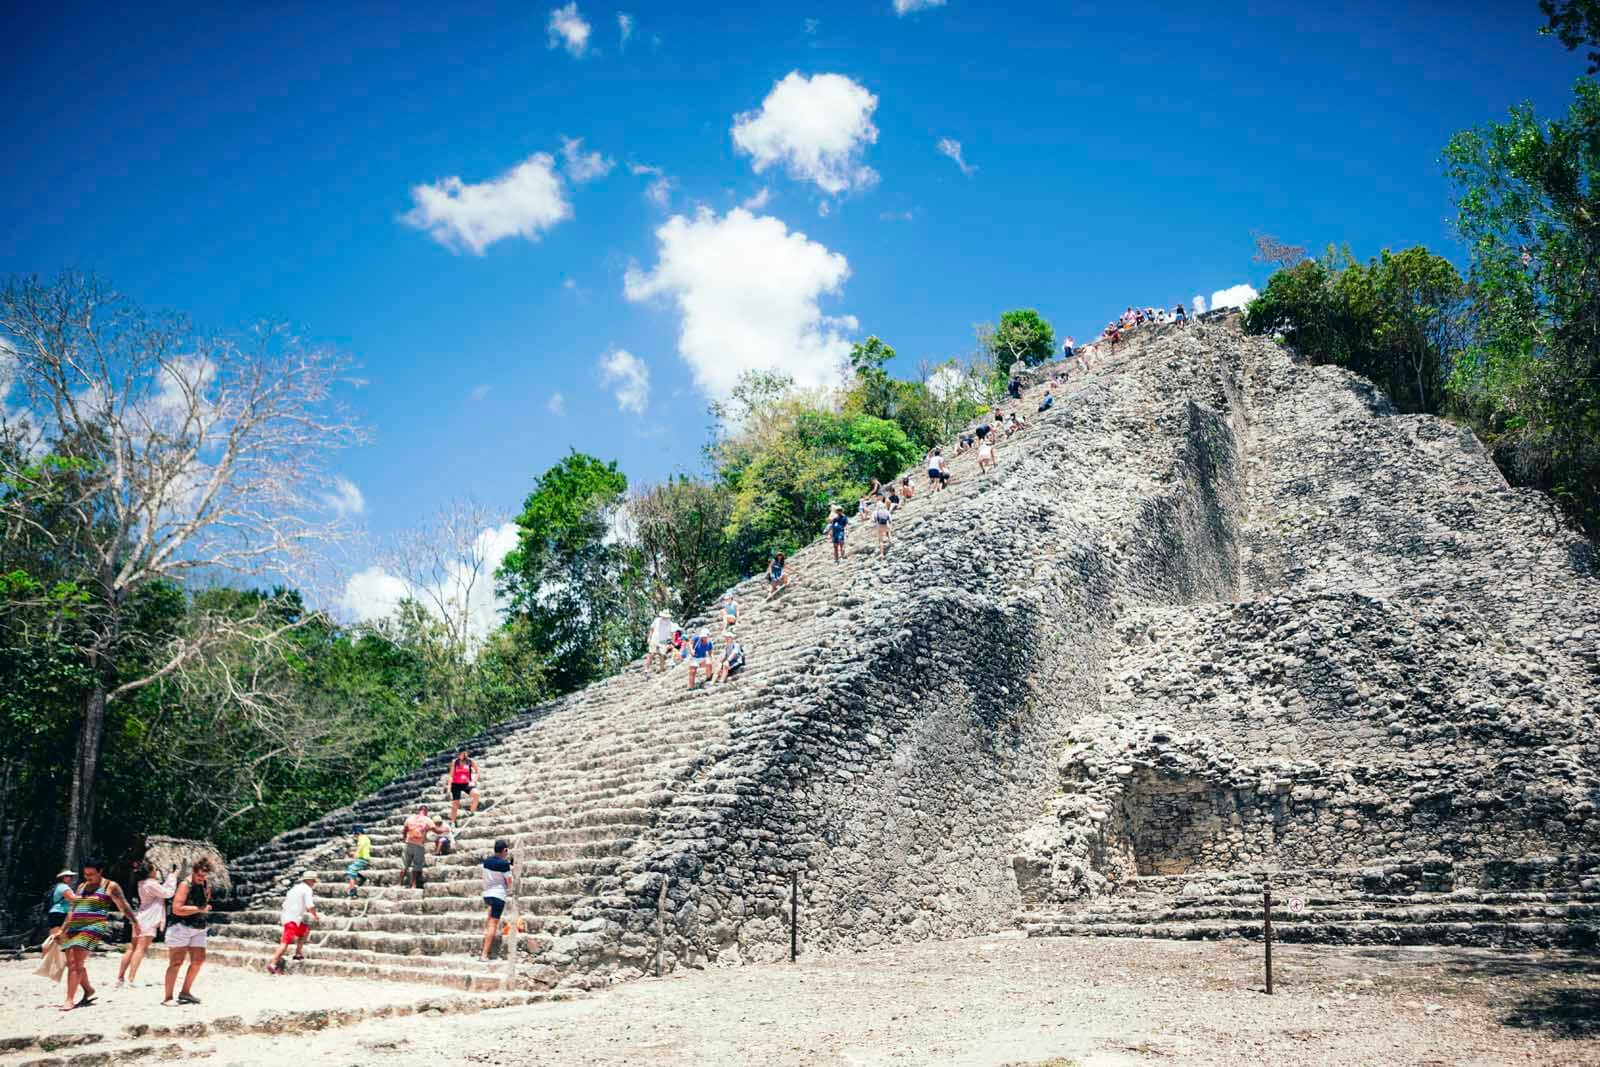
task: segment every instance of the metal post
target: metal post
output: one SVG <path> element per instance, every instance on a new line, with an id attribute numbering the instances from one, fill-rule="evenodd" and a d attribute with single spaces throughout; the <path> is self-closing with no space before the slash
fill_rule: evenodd
<path id="1" fill-rule="evenodd" d="M 662 961 L 664 934 L 664 906 L 669 880 L 663 875 L 658 894 L 656 928 L 655 977 L 660 978 L 662 974 Z"/>
<path id="2" fill-rule="evenodd" d="M 1272 929 L 1271 916 L 1272 900 L 1270 886 L 1263 890 L 1264 912 L 1265 972 L 1265 990 L 1268 995 L 1273 995 L 1272 940 Z"/>
<path id="3" fill-rule="evenodd" d="M 798 871 L 791 873 L 791 949 L 790 956 L 791 962 L 795 962 L 798 954 L 798 886 L 799 882 Z"/>

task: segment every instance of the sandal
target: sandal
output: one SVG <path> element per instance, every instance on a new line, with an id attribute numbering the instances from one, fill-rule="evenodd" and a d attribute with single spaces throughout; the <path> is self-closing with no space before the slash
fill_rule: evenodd
<path id="1" fill-rule="evenodd" d="M 81 1008 L 93 1005 L 96 1001 L 97 997 L 93 995 L 86 995 L 73 1007 L 77 1008 Z"/>
<path id="2" fill-rule="evenodd" d="M 179 992 L 177 999 L 179 1004 L 199 1005 L 202 1002 L 191 994 Z"/>

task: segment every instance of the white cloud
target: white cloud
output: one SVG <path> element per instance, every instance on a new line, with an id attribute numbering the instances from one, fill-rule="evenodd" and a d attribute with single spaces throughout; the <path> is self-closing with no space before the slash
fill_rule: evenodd
<path id="1" fill-rule="evenodd" d="M 1258 292 L 1248 283 L 1240 283 L 1225 289 L 1214 292 L 1210 301 L 1210 307 L 1214 310 L 1225 308 L 1241 308 L 1259 296 Z"/>
<path id="2" fill-rule="evenodd" d="M 607 175 L 615 165 L 613 160 L 597 152 L 583 153 L 581 138 L 563 138 L 562 154 L 565 160 L 565 172 L 575 183 L 583 183 Z"/>
<path id="3" fill-rule="evenodd" d="M 470 391 L 468 395 L 470 400 L 474 402 L 480 402 L 487 398 L 491 391 L 491 386 L 487 384 L 482 384 L 474 386 Z"/>
<path id="4" fill-rule="evenodd" d="M 564 395 L 559 391 L 551 394 L 547 401 L 546 406 L 548 411 L 551 415 L 559 417 L 565 415 L 566 411 L 566 404 Z"/>
<path id="5" fill-rule="evenodd" d="M 428 232 L 437 242 L 453 250 L 466 249 L 480 256 L 494 242 L 516 235 L 536 242 L 542 233 L 572 215 L 553 157 L 546 153 L 537 153 L 496 178 L 477 184 L 468 184 L 453 176 L 434 183 L 414 186 L 411 191 L 415 206 L 400 218 L 403 223 Z"/>
<path id="6" fill-rule="evenodd" d="M 651 204 L 664 211 L 670 208 L 671 197 L 675 182 L 669 177 L 663 175 L 657 178 L 648 185 L 645 191 L 645 197 Z"/>
<path id="7" fill-rule="evenodd" d="M 976 166 L 970 165 L 964 160 L 961 142 L 952 138 L 944 137 L 937 142 L 937 150 L 954 161 L 963 174 L 969 176 L 976 170 Z"/>
<path id="8" fill-rule="evenodd" d="M 632 35 L 634 26 L 634 19 L 630 14 L 618 12 L 617 21 L 619 29 L 619 51 L 625 49 L 629 40 Z"/>
<path id="9" fill-rule="evenodd" d="M 330 492 L 322 494 L 321 500 L 325 508 L 337 517 L 364 514 L 366 505 L 362 491 L 351 481 L 343 477 L 335 477 Z"/>
<path id="10" fill-rule="evenodd" d="M 944 6 L 947 0 L 893 0 L 893 9 L 898 16 L 904 16 L 913 12 Z"/>
<path id="11" fill-rule="evenodd" d="M 1192 300 L 1192 309 L 1197 314 L 1204 313 L 1207 309 L 1205 297 L 1197 293 Z"/>
<path id="12" fill-rule="evenodd" d="M 776 83 L 759 110 L 736 115 L 731 132 L 736 148 L 750 155 L 757 174 L 776 164 L 782 164 L 793 179 L 812 182 L 831 195 L 866 187 L 877 181 L 877 173 L 861 161 L 867 146 L 877 141 L 878 131 L 870 120 L 879 100 L 874 95 L 847 76 L 823 73 L 809 78 L 795 70 Z"/>
<path id="13" fill-rule="evenodd" d="M 579 14 L 576 0 L 563 6 L 551 10 L 547 27 L 549 49 L 564 47 L 573 57 L 580 58 L 586 54 L 592 26 Z"/>
<path id="14" fill-rule="evenodd" d="M 770 201 L 771 197 L 770 188 L 764 187 L 755 194 L 742 201 L 740 205 L 744 209 L 753 213 L 758 212 L 765 208 Z"/>
<path id="15" fill-rule="evenodd" d="M 819 217 L 827 218 L 830 214 L 832 209 L 831 201 L 823 200 L 817 204 L 817 210 Z"/>
<path id="16" fill-rule="evenodd" d="M 629 168 L 630 172 L 636 176 L 654 175 L 658 176 L 664 173 L 662 168 L 646 164 L 630 163 Z"/>
<path id="17" fill-rule="evenodd" d="M 473 554 L 481 555 L 484 566 L 474 583 L 469 565 L 459 561 L 449 568 L 438 586 L 428 589 L 412 589 L 406 581 L 375 564 L 349 576 L 337 605 L 359 622 L 375 622 L 392 616 L 402 600 L 411 597 L 433 612 L 435 600 L 458 603 L 465 599 L 468 635 L 475 642 L 480 641 L 502 623 L 506 605 L 495 596 L 492 575 L 506 555 L 517 543 L 518 529 L 513 522 L 485 529 L 477 536 Z"/>
<path id="18" fill-rule="evenodd" d="M 650 385 L 649 370 L 642 360 L 623 349 L 617 348 L 601 357 L 600 368 L 603 383 L 612 389 L 619 411 L 630 411 L 643 415 L 647 403 Z"/>
<path id="19" fill-rule="evenodd" d="M 676 215 L 657 229 L 658 263 L 649 273 L 631 265 L 625 277 L 625 295 L 636 302 L 664 296 L 675 300 L 682 317 L 678 349 L 704 393 L 725 398 L 745 371 L 770 368 L 791 375 L 803 388 L 836 384 L 850 347 L 847 335 L 858 327 L 855 318 L 824 316 L 818 304 L 824 294 L 837 294 L 850 271 L 845 257 L 795 231 L 791 233 L 780 220 L 735 208 L 722 217 L 704 208 L 692 219 Z"/>

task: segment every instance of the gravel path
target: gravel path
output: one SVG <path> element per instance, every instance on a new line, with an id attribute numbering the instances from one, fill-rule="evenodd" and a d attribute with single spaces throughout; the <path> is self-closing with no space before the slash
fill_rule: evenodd
<path id="1" fill-rule="evenodd" d="M 707 971 L 636 982 L 571 1002 L 366 1022 L 310 1034 L 215 1039 L 213 1063 L 370 1065 L 376 1057 L 399 1052 L 412 1062 L 557 1065 L 874 1065 L 950 1064 L 989 1067 L 1121 1067 L 1129 1064 L 1397 1065 L 1600 1064 L 1600 958 L 1451 949 L 1279 946 L 1277 996 L 1261 993 L 1260 946 L 1251 944 L 1000 937 L 898 947 L 810 961 Z M 324 990 L 334 983 L 290 977 L 279 989 Z M 243 980 L 239 972 L 219 972 L 212 988 Z"/>

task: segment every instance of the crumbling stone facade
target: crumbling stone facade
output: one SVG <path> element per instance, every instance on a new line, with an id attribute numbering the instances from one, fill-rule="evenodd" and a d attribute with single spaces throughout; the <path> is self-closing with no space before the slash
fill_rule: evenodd
<path id="1" fill-rule="evenodd" d="M 445 864 L 424 894 L 383 884 L 399 852 L 384 839 L 367 910 L 347 912 L 349 952 L 450 955 L 472 939 L 475 855 L 496 834 L 513 839 L 530 933 L 522 942 L 521 979 L 538 984 L 594 984 L 666 968 L 778 958 L 790 950 L 790 887 L 798 885 L 801 949 L 809 953 L 1026 926 L 1037 932 L 1080 928 L 1075 911 L 1116 914 L 1119 932 L 1167 928 L 1120 919 L 1232 896 L 1263 869 L 1329 894 L 1377 884 L 1426 893 L 1569 879 L 1572 893 L 1600 890 L 1595 792 L 1600 606 L 1592 547 L 1559 524 L 1547 500 L 1507 488 L 1472 436 L 1432 419 L 1395 416 L 1368 383 L 1216 323 L 1138 333 L 1035 416 L 1036 384 L 1022 406 L 1030 426 L 1001 446 L 998 470 L 981 476 L 971 454 L 953 458 L 950 489 L 917 496 L 895 518 L 896 547 L 880 561 L 858 529 L 851 557 L 836 565 L 820 543 L 794 555 L 796 584 L 769 605 L 754 581 L 739 589 L 750 666 L 735 686 L 690 695 L 681 680 L 630 673 L 528 714 L 475 746 L 493 768 L 494 807 L 464 828 L 465 858 Z M 283 838 L 234 867 L 263 891 L 309 860 L 329 862 L 356 818 L 391 830 L 443 769 L 438 761 L 374 799 Z M 241 943 L 269 927 L 259 906 L 236 916 Z"/>

